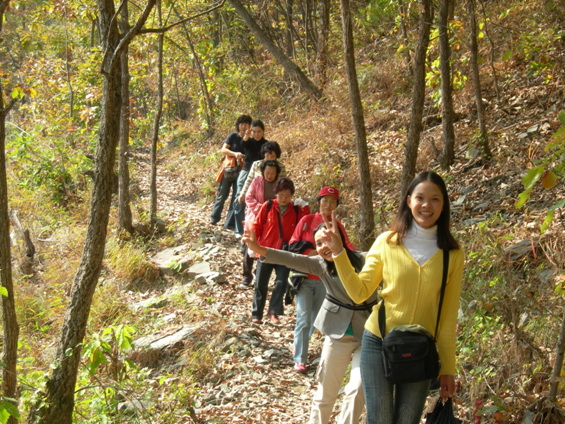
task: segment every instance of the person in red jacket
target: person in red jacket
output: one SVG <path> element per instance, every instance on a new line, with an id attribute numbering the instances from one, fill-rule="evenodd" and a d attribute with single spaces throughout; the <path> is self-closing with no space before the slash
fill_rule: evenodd
<path id="1" fill-rule="evenodd" d="M 302 217 L 310 212 L 308 207 L 304 209 L 294 205 L 291 200 L 295 190 L 293 182 L 285 177 L 278 180 L 273 188 L 276 198 L 263 203 L 257 215 L 253 226 L 258 242 L 263 246 L 275 249 L 288 250 L 288 244 L 297 224 Z M 288 268 L 284 266 L 259 262 L 257 266 L 253 301 L 252 322 L 257 323 L 261 322 L 266 301 L 269 280 L 274 268 L 276 275 L 274 289 L 272 293 L 268 312 L 271 322 L 277 325 L 280 321 L 278 316 L 283 314 L 284 310 L 283 304 L 289 272 Z"/>
<path id="2" fill-rule="evenodd" d="M 294 369 L 300 373 L 307 373 L 306 365 L 308 356 L 309 341 L 314 329 L 314 323 L 326 295 L 326 290 L 319 277 L 315 275 L 309 275 L 303 279 L 299 289 L 296 294 L 296 320 L 294 332 L 293 348 Z M 317 198 L 319 206 L 319 212 L 304 217 L 298 224 L 290 241 L 290 251 L 296 253 L 312 256 L 317 255 L 314 238 L 314 230 L 324 221 L 324 217 L 328 218 L 337 207 L 339 203 L 339 192 L 337 188 L 330 186 L 324 186 L 320 191 Z M 345 243 L 350 250 L 355 250 L 348 237 L 343 225 L 338 220 L 337 224 L 345 238 Z"/>

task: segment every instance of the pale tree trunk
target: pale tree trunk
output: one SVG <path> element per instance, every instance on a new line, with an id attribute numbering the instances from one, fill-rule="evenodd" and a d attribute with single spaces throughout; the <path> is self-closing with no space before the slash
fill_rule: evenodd
<path id="1" fill-rule="evenodd" d="M 121 55 L 120 61 L 122 70 L 121 81 L 121 94 L 122 98 L 120 118 L 119 149 L 119 156 L 118 160 L 119 172 L 118 207 L 118 228 L 131 234 L 134 231 L 133 226 L 129 187 L 130 183 L 129 164 L 129 141 L 130 133 L 129 128 L 130 120 L 129 83 L 130 77 L 128 59 L 128 47 L 125 47 Z M 120 17 L 118 23 L 121 33 L 124 34 L 128 32 L 130 28 L 129 21 L 128 4 L 126 1 L 121 10 Z"/>
<path id="2" fill-rule="evenodd" d="M 6 296 L 0 294 L 2 301 L 2 315 L 3 343 L 2 362 L 6 365 L 2 366 L 2 393 L 5 398 L 16 398 L 17 376 L 16 372 L 19 329 L 16 312 L 13 282 L 12 277 L 10 236 L 6 166 L 5 147 L 5 139 L 6 135 L 5 126 L 6 116 L 15 103 L 13 99 L 5 108 L 3 87 L 0 82 L 0 282 Z M 1 35 L 4 13 L 10 0 L 6 0 L 0 3 L 0 33 Z M 8 424 L 16 424 L 15 417 L 9 417 Z"/>
<path id="3" fill-rule="evenodd" d="M 274 57 L 290 76 L 296 80 L 302 90 L 318 100 L 322 98 L 322 93 L 294 62 L 291 61 L 284 53 L 270 38 L 261 28 L 250 15 L 247 10 L 239 0 L 229 0 L 237 12 L 254 35 Z"/>
<path id="4" fill-rule="evenodd" d="M 360 226 L 359 231 L 360 249 L 365 251 L 369 249 L 373 243 L 374 239 L 374 223 L 371 184 L 370 169 L 368 157 L 366 133 L 362 103 L 359 88 L 355 65 L 353 35 L 349 0 L 340 0 L 341 6 L 344 51 L 353 121 L 354 126 L 358 161 L 359 187 L 361 208 L 360 213 Z"/>
<path id="5" fill-rule="evenodd" d="M 474 91 L 477 109 L 477 117 L 479 125 L 479 138 L 480 138 L 482 154 L 485 159 L 489 159 L 492 155 L 490 148 L 488 137 L 488 133 L 486 128 L 484 110 L 484 105 L 482 99 L 482 94 L 478 61 L 478 51 L 477 32 L 475 0 L 468 0 L 468 11 L 470 19 L 470 23 L 471 33 L 470 37 L 471 45 L 471 67 L 473 75 Z"/>
<path id="6" fill-rule="evenodd" d="M 327 68 L 328 70 L 328 39 L 330 27 L 330 0 L 319 0 L 319 18 L 318 39 L 317 46 L 316 69 L 316 79 L 319 86 L 323 89 L 326 85 L 328 81 Z"/>
<path id="7" fill-rule="evenodd" d="M 443 150 L 440 158 L 440 162 L 443 169 L 448 169 L 453 164 L 454 156 L 455 137 L 454 132 L 454 112 L 452 94 L 452 88 L 450 58 L 450 49 L 448 31 L 448 18 L 451 0 L 441 0 L 439 18 L 439 25 L 440 64 L 442 99 L 442 108 Z"/>
<path id="8" fill-rule="evenodd" d="M 416 164 L 419 144 L 422 128 L 422 119 L 425 96 L 425 73 L 426 55 L 429 43 L 430 30 L 433 14 L 431 0 L 420 0 L 420 6 L 419 31 L 418 42 L 415 53 L 414 68 L 414 83 L 412 101 L 412 107 L 410 121 L 407 136 L 401 182 L 401 194 L 400 198 L 402 202 L 408 187 L 415 175 Z"/>
<path id="9" fill-rule="evenodd" d="M 150 211 L 149 215 L 152 229 L 156 223 L 157 217 L 157 147 L 159 136 L 159 129 L 161 120 L 163 104 L 163 54 L 164 34 L 160 33 L 158 36 L 158 48 L 157 71 L 158 84 L 157 99 L 157 103 L 154 120 L 153 129 L 153 133 L 151 145 L 151 166 L 150 189 Z M 161 0 L 157 0 L 157 13 L 159 28 L 162 24 L 161 7 Z"/>
<path id="10" fill-rule="evenodd" d="M 101 118 L 96 149 L 95 176 L 92 190 L 86 237 L 79 267 L 74 280 L 64 318 L 59 342 L 51 374 L 46 383 L 45 391 L 39 395 L 35 404 L 31 406 L 28 418 L 28 423 L 38 422 L 44 424 L 71 424 L 74 407 L 74 397 L 77 375 L 81 357 L 82 345 L 85 334 L 93 297 L 101 270 L 104 251 L 113 186 L 115 154 L 119 138 L 121 98 L 121 72 L 120 59 L 121 51 L 139 31 L 154 5 L 155 0 L 149 0 L 135 27 L 120 41 L 118 31 L 113 0 L 98 0 L 98 9 L 104 52 L 102 67 L 103 85 L 101 108 Z"/>

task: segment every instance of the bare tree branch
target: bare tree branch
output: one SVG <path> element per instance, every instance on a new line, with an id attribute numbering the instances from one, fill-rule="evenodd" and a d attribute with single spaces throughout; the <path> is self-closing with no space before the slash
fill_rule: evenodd
<path id="1" fill-rule="evenodd" d="M 153 33 L 163 33 L 169 30 L 174 27 L 187 22 L 196 18 L 207 14 L 224 6 L 225 0 L 221 0 L 220 2 L 206 10 L 195 15 L 190 16 L 186 18 L 182 19 L 167 26 L 159 28 L 147 28 L 143 29 L 139 32 L 140 34 Z"/>

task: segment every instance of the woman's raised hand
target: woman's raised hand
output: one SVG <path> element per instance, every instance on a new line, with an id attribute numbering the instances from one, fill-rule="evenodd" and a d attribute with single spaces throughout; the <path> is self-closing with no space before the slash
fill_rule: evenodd
<path id="1" fill-rule="evenodd" d="M 327 245 L 331 250 L 333 255 L 337 255 L 342 252 L 344 248 L 337 223 L 335 211 L 332 211 L 331 216 L 332 219 L 331 224 L 325 216 L 323 216 L 324 221 L 326 228 L 321 230 L 320 230 L 323 238 Z"/>
<path id="2" fill-rule="evenodd" d="M 266 256 L 268 250 L 264 247 L 259 245 L 254 231 L 252 231 L 245 229 L 242 237 L 242 241 L 246 243 L 247 247 L 258 254 L 262 256 Z"/>

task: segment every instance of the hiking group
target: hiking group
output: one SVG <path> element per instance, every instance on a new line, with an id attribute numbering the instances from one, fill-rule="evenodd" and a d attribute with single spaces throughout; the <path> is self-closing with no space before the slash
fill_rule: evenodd
<path id="1" fill-rule="evenodd" d="M 416 424 L 420 422 L 433 377 L 408 382 L 392 380 L 383 362 L 385 336 L 397 328 L 417 326 L 433 337 L 439 356 L 439 395 L 444 401 L 455 394 L 455 345 L 457 316 L 463 271 L 464 253 L 450 231 L 450 206 L 445 181 L 432 171 L 421 172 L 410 184 L 390 230 L 380 235 L 368 252 L 356 252 L 335 212 L 340 200 L 339 190 L 331 186 L 320 187 L 317 197 L 317 213 L 311 213 L 309 204 L 301 198 L 293 200 L 295 187 L 280 159 L 282 152 L 278 143 L 264 140 L 264 123 L 242 114 L 236 121 L 236 130 L 227 137 L 221 151 L 226 157 L 223 169 L 228 169 L 228 158 L 237 164 L 237 179 L 226 172 L 218 176 L 218 190 L 210 222 L 217 225 L 231 189 L 232 195 L 224 226 L 234 230 L 241 241 L 243 276 L 242 287 L 250 286 L 253 281 L 253 263 L 257 263 L 255 275 L 251 322 L 258 324 L 262 322 L 271 274 L 275 270 L 275 279 L 267 314 L 273 324 L 279 324 L 289 286 L 289 274 L 292 269 L 292 288 L 296 301 L 296 318 L 293 343 L 294 369 L 300 373 L 307 373 L 308 346 L 315 327 L 325 336 L 317 373 L 317 389 L 313 396 L 309 424 L 329 423 L 345 374 L 350 371 L 337 424 L 357 424 L 365 406 L 367 424 Z"/>

